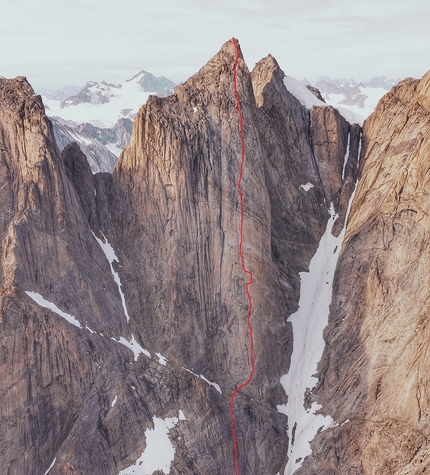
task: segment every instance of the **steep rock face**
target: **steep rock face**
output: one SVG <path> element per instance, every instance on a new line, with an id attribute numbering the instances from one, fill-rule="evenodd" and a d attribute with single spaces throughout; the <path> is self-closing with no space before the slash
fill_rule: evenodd
<path id="1" fill-rule="evenodd" d="M 246 319 L 245 279 L 239 259 L 239 200 L 237 186 L 240 158 L 239 118 L 235 105 L 233 85 L 233 68 L 236 52 L 230 41 L 201 71 L 175 90 L 175 95 L 162 100 L 152 96 L 136 118 L 131 144 L 124 152 L 113 174 L 116 193 L 112 209 L 116 242 L 131 243 L 123 251 L 124 271 L 132 273 L 133 284 L 127 297 L 133 320 L 145 345 L 150 349 L 156 348 L 168 358 L 219 384 L 224 394 L 223 425 L 229 426 L 228 399 L 236 387 L 247 379 L 250 371 L 249 340 Z M 256 111 L 250 75 L 241 57 L 238 66 L 238 86 L 246 133 L 247 166 L 244 171 L 245 235 L 244 251 L 248 265 L 254 274 L 252 293 L 254 302 L 253 321 L 255 332 L 256 372 L 254 380 L 237 404 L 241 466 L 251 466 L 255 472 L 279 470 L 281 463 L 277 454 L 286 449 L 286 438 L 277 436 L 287 427 L 282 416 L 276 412 L 276 404 L 283 401 L 278 377 L 287 369 L 287 361 L 277 356 L 288 353 L 288 337 L 284 311 L 280 308 L 270 244 L 270 204 L 265 183 L 264 156 L 257 126 Z M 232 458 L 221 461 L 217 458 L 198 467 L 201 471 L 222 469 L 222 473 L 231 471 Z M 269 429 L 253 433 L 252 418 Z M 267 345 L 278 334 L 276 351 L 266 352 Z M 228 453 L 232 454 L 231 435 L 224 434 Z M 269 402 L 264 409 L 255 404 L 256 400 Z"/>
<path id="2" fill-rule="evenodd" d="M 118 287 L 106 257 L 91 230 L 103 241 L 96 219 L 107 220 L 103 205 L 94 216 L 94 190 L 91 186 L 92 175 L 79 150 L 72 146 L 65 152 L 63 164 L 53 140 L 52 128 L 44 113 L 41 101 L 22 77 L 12 81 L 2 80 L 0 85 L 1 115 L 0 135 L 1 139 L 2 206 L 8 207 L 2 220 L 1 311 L 1 396 L 0 465 L 2 473 L 13 474 L 44 473 L 54 461 L 51 473 L 71 474 L 84 473 L 114 474 L 137 458 L 145 446 L 144 431 L 152 426 L 152 413 L 164 417 L 179 411 L 172 402 L 167 410 L 158 402 L 179 391 L 177 379 L 160 373 L 160 363 L 153 360 L 134 362 L 133 354 L 128 347 L 132 341 Z M 109 180 L 104 175 L 94 181 L 100 197 L 108 196 Z M 197 386 L 190 375 L 182 380 L 184 398 Z M 111 404 L 117 394 L 119 400 L 116 408 Z M 201 419 L 212 416 L 210 408 Z M 152 385 L 151 396 L 145 397 Z M 156 380 L 166 382 L 156 386 Z"/>
<path id="3" fill-rule="evenodd" d="M 406 79 L 381 100 L 375 112 L 364 124 L 360 172 L 361 176 L 354 200 L 336 276 L 329 325 L 325 332 L 326 348 L 320 367 L 320 382 L 316 393 L 325 413 L 331 414 L 340 425 L 319 435 L 312 443 L 313 455 L 307 459 L 298 474 L 340 473 L 375 474 L 410 474 L 427 473 L 430 469 L 428 446 L 429 382 L 428 342 L 429 254 L 428 237 L 430 232 L 429 201 L 430 111 L 430 72 L 420 80 Z"/>
<path id="4" fill-rule="evenodd" d="M 266 155 L 265 166 L 267 188 L 270 196 L 272 212 L 272 254 L 279 267 L 291 278 L 295 280 L 294 287 L 299 292 L 298 272 L 306 270 L 325 228 L 328 217 L 327 203 L 321 207 L 325 200 L 324 191 L 310 138 L 310 112 L 300 104 L 298 100 L 288 92 L 283 83 L 284 74 L 273 57 L 269 56 L 258 63 L 251 74 L 258 111 L 259 127 L 263 140 Z"/>
<path id="5" fill-rule="evenodd" d="M 228 397 L 237 385 L 246 379 L 250 371 L 244 281 L 238 257 L 238 226 L 239 220 L 237 183 L 240 155 L 239 120 L 234 106 L 233 83 L 234 46 L 230 41 L 205 67 L 166 99 L 150 98 L 137 117 L 130 146 L 124 152 L 113 174 L 113 188 L 117 194 L 112 201 L 113 241 L 131 243 L 122 250 L 121 260 L 130 285 L 127 300 L 141 339 L 148 348 L 157 348 L 167 357 L 217 382 Z M 335 178 L 338 194 L 345 182 L 341 176 L 347 146 L 346 137 L 350 125 L 338 117 L 331 142 L 319 144 L 320 162 L 315 159 L 311 132 L 311 115 L 286 89 L 282 81 L 283 75 L 273 58 L 269 57 L 256 67 L 251 77 L 240 57 L 238 67 L 238 85 L 245 130 L 246 164 L 244 176 L 245 222 L 245 256 L 254 275 L 252 294 L 254 302 L 253 320 L 255 337 L 256 371 L 253 381 L 242 393 L 255 399 L 267 401 L 273 410 L 286 399 L 279 384 L 279 377 L 287 371 L 292 345 L 291 327 L 285 321 L 297 307 L 300 286 L 297 272 L 306 270 L 326 226 L 329 203 L 324 198 L 326 191 L 320 177 L 320 167 L 326 166 Z M 286 446 L 286 439 L 272 433 L 256 434 L 250 419 L 259 420 L 263 424 L 273 424 L 273 416 L 282 425 L 283 418 L 270 410 L 265 414 L 257 407 L 240 412 L 244 399 L 240 394 L 238 401 L 240 467 L 250 466 L 255 473 L 268 472 L 277 465 L 266 454 L 282 453 Z M 357 162 L 358 140 L 355 152 L 347 156 L 352 164 Z M 314 126 L 317 131 L 326 125 L 316 117 Z M 330 148 L 334 145 L 336 132 L 340 144 L 334 153 Z M 260 447 L 261 458 L 256 459 L 253 447 Z"/>
<path id="6" fill-rule="evenodd" d="M 97 385 L 96 380 L 100 376 L 103 358 L 115 344 L 108 338 L 93 338 L 85 325 L 97 332 L 116 338 L 127 334 L 122 304 L 106 258 L 91 233 L 88 220 L 95 219 L 93 214 L 85 215 L 76 191 L 59 156 L 53 137 L 52 127 L 45 115 L 40 97 L 35 95 L 23 77 L 12 80 L 2 80 L 0 86 L 1 194 L 1 203 L 4 210 L 1 233 L 2 253 L 0 302 L 2 330 L 1 335 L 1 391 L 2 411 L 0 463 L 2 473 L 44 473 L 56 452 L 65 441 L 86 408 L 84 402 Z M 26 292 L 36 293 L 46 302 L 50 302 L 70 316 L 74 315 L 81 323 L 81 330 L 64 321 L 58 314 L 39 305 Z M 101 236 L 95 221 L 93 230 Z"/>
<path id="7" fill-rule="evenodd" d="M 242 147 L 232 79 L 237 50 L 230 40 L 206 66 L 167 98 L 151 97 L 136 118 L 131 141 L 111 174 L 93 174 L 77 144 L 68 145 L 60 156 L 40 99 L 24 79 L 0 81 L 0 194 L 2 208 L 1 237 L 1 398 L 0 469 L 9 474 L 49 473 L 53 475 L 91 473 L 115 475 L 137 461 L 148 444 L 145 430 L 155 428 L 156 418 L 177 418 L 169 434 L 175 451 L 170 474 L 230 474 L 233 469 L 233 446 L 228 402 L 234 389 L 249 377 L 250 366 L 245 279 L 239 259 L 239 198 L 237 184 Z M 245 210 L 244 252 L 247 265 L 253 272 L 252 296 L 256 370 L 252 383 L 240 392 L 234 403 L 240 473 L 281 474 L 288 458 L 287 418 L 276 409 L 288 400 L 279 380 L 288 370 L 294 337 L 287 317 L 297 309 L 300 292 L 299 272 L 306 271 L 325 229 L 331 200 L 339 214 L 339 227 L 343 222 L 355 179 L 360 129 L 348 124 L 331 108 L 306 109 L 284 88 L 282 72 L 273 57 L 264 58 L 250 74 L 240 53 L 237 68 L 237 84 L 245 134 L 246 163 L 243 178 Z"/>

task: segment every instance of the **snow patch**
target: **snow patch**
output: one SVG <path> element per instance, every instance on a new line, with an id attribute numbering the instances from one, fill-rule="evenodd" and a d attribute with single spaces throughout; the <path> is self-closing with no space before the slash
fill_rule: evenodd
<path id="1" fill-rule="evenodd" d="M 183 368 L 183 369 L 200 379 L 207 383 L 207 384 L 213 386 L 221 395 L 222 393 L 220 386 L 216 383 L 212 382 L 202 375 L 199 375 L 192 371 L 184 367 Z"/>
<path id="2" fill-rule="evenodd" d="M 145 430 L 146 448 L 134 464 L 119 472 L 118 475 L 151 475 L 158 470 L 168 474 L 175 455 L 175 449 L 169 438 L 169 431 L 178 423 L 179 419 L 175 417 L 163 419 L 156 417 L 153 418 L 154 428 Z"/>
<path id="3" fill-rule="evenodd" d="M 299 189 L 302 189 L 307 192 L 308 191 L 315 186 L 309 182 L 307 183 L 303 185 L 303 184 L 299 186 Z"/>
<path id="4" fill-rule="evenodd" d="M 185 420 L 183 421 L 187 420 L 182 410 L 179 410 L 179 420 Z"/>
<path id="5" fill-rule="evenodd" d="M 345 107 L 345 105 L 340 106 L 336 105 L 337 106 L 334 106 L 338 111 L 344 118 L 345 120 L 351 124 L 355 123 L 361 126 L 362 126 L 365 119 L 365 115 L 360 112 L 355 110 L 352 106 L 348 107 Z"/>
<path id="6" fill-rule="evenodd" d="M 324 102 L 318 99 L 304 84 L 297 80 L 287 75 L 284 79 L 284 83 L 288 91 L 300 101 L 306 108 L 311 109 L 315 106 L 328 106 Z"/>
<path id="7" fill-rule="evenodd" d="M 54 312 L 73 325 L 79 328 L 83 328 L 82 324 L 77 320 L 74 316 L 67 313 L 58 308 L 55 304 L 43 298 L 39 293 L 30 291 L 25 291 L 25 293 L 37 303 L 37 304 Z M 89 331 L 93 332 L 92 330 Z"/>
<path id="8" fill-rule="evenodd" d="M 64 312 L 51 302 L 46 300 L 39 294 L 36 292 L 26 291 L 24 292 L 39 305 L 52 311 L 60 316 L 73 325 L 79 328 L 84 328 L 92 333 L 96 333 L 90 328 L 86 326 L 84 327 L 74 316 Z M 130 341 L 121 336 L 119 340 L 111 337 L 112 340 L 125 346 L 133 352 L 135 361 L 137 361 L 140 354 L 143 354 L 150 358 L 152 357 L 149 351 L 140 345 L 136 340 L 132 333 Z M 164 364 L 168 360 L 158 353 L 159 357 L 160 364 Z M 97 333 L 99 336 L 104 337 L 103 333 Z"/>
<path id="9" fill-rule="evenodd" d="M 70 130 L 69 132 L 72 137 L 79 143 L 83 143 L 87 145 L 91 145 L 93 142 L 89 139 L 77 133 L 78 132 L 73 132 Z"/>
<path id="10" fill-rule="evenodd" d="M 115 405 L 117 401 L 117 396 L 116 394 L 111 404 L 112 409 Z"/>
<path id="11" fill-rule="evenodd" d="M 115 270 L 113 266 L 113 262 L 115 261 L 119 263 L 119 260 L 114 250 L 107 240 L 103 233 L 102 233 L 105 243 L 101 240 L 92 232 L 94 237 L 102 249 L 109 263 L 114 280 L 117 284 L 123 307 L 125 315 L 128 322 L 130 319 L 126 305 L 125 297 L 122 291 L 122 286 L 119 275 Z"/>
<path id="12" fill-rule="evenodd" d="M 135 335 L 131 335 L 131 340 L 129 341 L 122 337 L 118 340 L 112 337 L 111 339 L 125 346 L 131 350 L 133 352 L 135 361 L 137 361 L 140 354 L 143 354 L 148 357 L 151 358 L 151 356 L 150 352 L 140 345 L 136 340 L 134 336 Z"/>
<path id="13" fill-rule="evenodd" d="M 44 475 L 47 475 L 53 467 L 54 466 L 56 461 L 56 457 L 55 457 L 48 469 L 46 471 Z"/>
<path id="14" fill-rule="evenodd" d="M 324 98 L 327 104 L 331 105 L 339 110 L 342 109 L 342 115 L 351 123 L 345 115 L 351 114 L 354 117 L 359 119 L 359 125 L 362 125 L 364 121 L 375 109 L 379 101 L 388 91 L 382 88 L 367 87 L 363 85 L 359 85 L 358 87 L 360 91 L 357 95 L 361 94 L 366 96 L 361 108 L 359 105 L 354 105 L 342 104 L 342 101 L 348 100 L 347 99 L 344 94 L 324 94 Z"/>
<path id="15" fill-rule="evenodd" d="M 116 143 L 109 143 L 105 145 L 106 148 L 117 157 L 119 158 L 119 157 L 123 150 L 122 148 L 117 147 Z"/>
<path id="16" fill-rule="evenodd" d="M 155 353 L 157 357 L 158 361 L 161 365 L 166 366 L 166 365 L 168 361 L 164 356 L 159 353 Z"/>
<path id="17" fill-rule="evenodd" d="M 358 154 L 357 164 L 357 168 L 359 168 L 360 160 L 361 156 L 362 144 L 362 135 L 360 135 L 359 145 Z"/>

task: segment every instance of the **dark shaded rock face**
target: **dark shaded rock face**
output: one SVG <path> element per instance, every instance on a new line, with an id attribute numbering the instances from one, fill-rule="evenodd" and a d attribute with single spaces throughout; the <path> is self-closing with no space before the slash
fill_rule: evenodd
<path id="1" fill-rule="evenodd" d="M 305 86 L 319 99 L 319 100 L 325 103 L 326 102 L 322 96 L 320 90 L 316 87 L 313 86 L 309 84 Z"/>
<path id="2" fill-rule="evenodd" d="M 60 155 L 41 101 L 24 78 L 0 81 L 0 411 L 0 473 L 10 474 L 86 474 L 115 475 L 134 464 L 150 444 L 148 434 L 162 420 L 171 421 L 169 435 L 173 451 L 171 469 L 159 467 L 153 473 L 226 475 L 234 472 L 229 400 L 236 387 L 248 378 L 250 366 L 245 279 L 239 256 L 239 197 L 237 183 L 242 150 L 233 84 L 236 51 L 231 40 L 200 71 L 166 98 L 151 97 L 135 119 L 131 140 L 112 172 L 93 175 L 84 154 L 76 144 L 69 144 Z M 425 359 L 416 352 L 426 345 L 427 205 L 415 192 L 426 196 L 426 185 L 416 177 L 426 176 L 428 149 L 428 85 L 424 80 L 397 85 L 365 124 L 359 183 L 354 200 L 335 281 L 324 355 L 319 367 L 319 384 L 306 395 L 320 402 L 323 412 L 344 425 L 320 432 L 312 442 L 313 451 L 297 473 L 418 473 L 418 466 L 426 467 L 427 412 Z M 259 62 L 250 74 L 241 55 L 237 65 L 237 84 L 243 118 L 246 159 L 242 184 L 245 204 L 244 256 L 254 276 L 252 285 L 255 376 L 235 399 L 234 408 L 240 474 L 282 474 L 288 460 L 287 417 L 277 410 L 289 400 L 279 380 L 289 369 L 294 337 L 288 317 L 297 310 L 300 294 L 300 272 L 306 271 L 326 229 L 331 203 L 339 216 L 332 231 L 339 236 L 356 183 L 361 129 L 348 123 L 331 107 L 304 108 L 284 87 L 282 71 L 271 55 Z M 128 123 L 118 124 L 117 139 L 126 135 Z M 408 402 L 403 402 L 404 381 L 413 381 L 408 390 Z M 421 289 L 405 297 L 405 287 Z M 394 364 L 409 350 L 405 363 Z M 415 301 L 420 301 L 420 310 L 411 310 Z M 396 126 L 386 126 L 387 114 Z M 393 456 L 392 444 L 400 447 Z"/>

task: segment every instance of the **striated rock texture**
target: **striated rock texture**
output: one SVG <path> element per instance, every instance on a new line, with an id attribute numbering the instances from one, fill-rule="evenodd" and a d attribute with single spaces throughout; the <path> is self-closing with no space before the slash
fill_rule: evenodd
<path id="1" fill-rule="evenodd" d="M 428 313 L 430 262 L 429 238 L 430 228 L 429 214 L 430 98 L 430 72 L 420 80 L 406 79 L 381 100 L 375 112 L 364 124 L 359 180 L 337 269 L 329 324 L 325 332 L 326 348 L 320 367 L 320 377 L 316 395 L 324 413 L 330 413 L 340 425 L 319 435 L 312 443 L 313 455 L 307 459 L 297 474 L 420 474 L 430 472 L 429 431 L 430 402 L 429 398 Z"/>
<path id="2" fill-rule="evenodd" d="M 0 81 L 0 319 L 0 472 L 7 474 L 87 474 L 114 475 L 134 464 L 148 445 L 146 430 L 154 428 L 156 419 L 177 418 L 169 436 L 174 449 L 170 474 L 232 474 L 233 450 L 228 400 L 236 387 L 247 379 L 250 370 L 245 279 L 239 260 L 239 200 L 237 183 L 242 150 L 232 77 L 237 51 L 230 40 L 199 72 L 165 98 L 151 96 L 136 118 L 130 143 L 112 172 L 93 175 L 84 154 L 76 144 L 69 144 L 60 154 L 42 104 L 24 78 Z M 283 85 L 283 72 L 270 54 L 250 74 L 240 52 L 237 68 L 237 83 L 245 133 L 246 162 L 243 179 L 245 210 L 244 255 L 254 277 L 252 288 L 256 372 L 251 383 L 237 395 L 234 408 L 238 446 L 239 474 L 274 474 L 283 472 L 288 453 L 287 418 L 276 409 L 288 400 L 279 380 L 288 370 L 294 341 L 288 317 L 297 310 L 300 293 L 299 272 L 306 271 L 326 228 L 331 202 L 339 213 L 337 233 L 342 229 L 357 173 L 360 127 L 348 124 L 331 106 L 307 110 Z M 317 391 L 325 409 L 335 415 L 321 385 Z M 353 212 L 347 237 L 352 242 L 350 229 L 361 215 Z M 339 376 L 330 360 L 324 374 Z M 339 280 L 335 300 L 343 294 Z M 370 153 L 369 137 L 363 154 Z M 337 356 L 345 364 L 348 354 Z M 356 311 L 361 307 L 357 302 L 350 308 Z"/>

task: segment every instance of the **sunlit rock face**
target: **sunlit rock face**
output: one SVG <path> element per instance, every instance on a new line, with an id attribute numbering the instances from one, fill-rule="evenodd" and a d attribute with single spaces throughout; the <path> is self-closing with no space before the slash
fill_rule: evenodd
<path id="1" fill-rule="evenodd" d="M 318 436 L 312 444 L 313 454 L 303 465 L 300 474 L 339 473 L 412 474 L 425 473 L 429 470 L 428 443 L 428 342 L 427 330 L 429 258 L 428 235 L 430 230 L 428 189 L 430 145 L 429 138 L 430 123 L 429 92 L 430 76 L 428 72 L 421 80 L 407 79 L 392 89 L 380 102 L 376 110 L 364 124 L 359 179 L 336 275 L 329 324 L 325 331 L 326 348 L 320 366 L 320 380 L 316 393 L 325 413 L 331 414 L 340 425 Z"/>
<path id="2" fill-rule="evenodd" d="M 427 427 L 426 304 L 428 297 L 427 240 L 430 77 L 402 82 L 383 98 L 363 128 L 349 123 L 331 106 L 306 107 L 298 89 L 287 90 L 283 72 L 270 54 L 250 71 L 230 40 L 203 68 L 166 98 L 151 96 L 135 118 L 131 140 L 111 173 L 92 173 L 86 157 L 77 144 L 68 144 L 60 154 L 42 103 L 25 79 L 0 80 L 0 382 L 0 467 L 3 474 L 123 474 L 131 473 L 232 474 L 234 469 L 229 400 L 236 387 L 247 379 L 251 368 L 245 280 L 239 256 L 240 207 L 237 182 L 242 151 L 233 80 L 234 65 L 237 59 L 237 84 L 245 137 L 245 165 L 242 185 L 245 210 L 243 235 L 245 260 L 254 277 L 250 286 L 256 372 L 250 384 L 240 391 L 234 402 L 239 474 L 348 474 L 423 473 L 427 463 Z M 331 423 L 303 435 L 302 420 L 319 421 L 322 416 Z M 311 378 L 311 387 L 301 387 L 290 375 Z M 324 288 L 324 310 L 313 290 Z"/>

